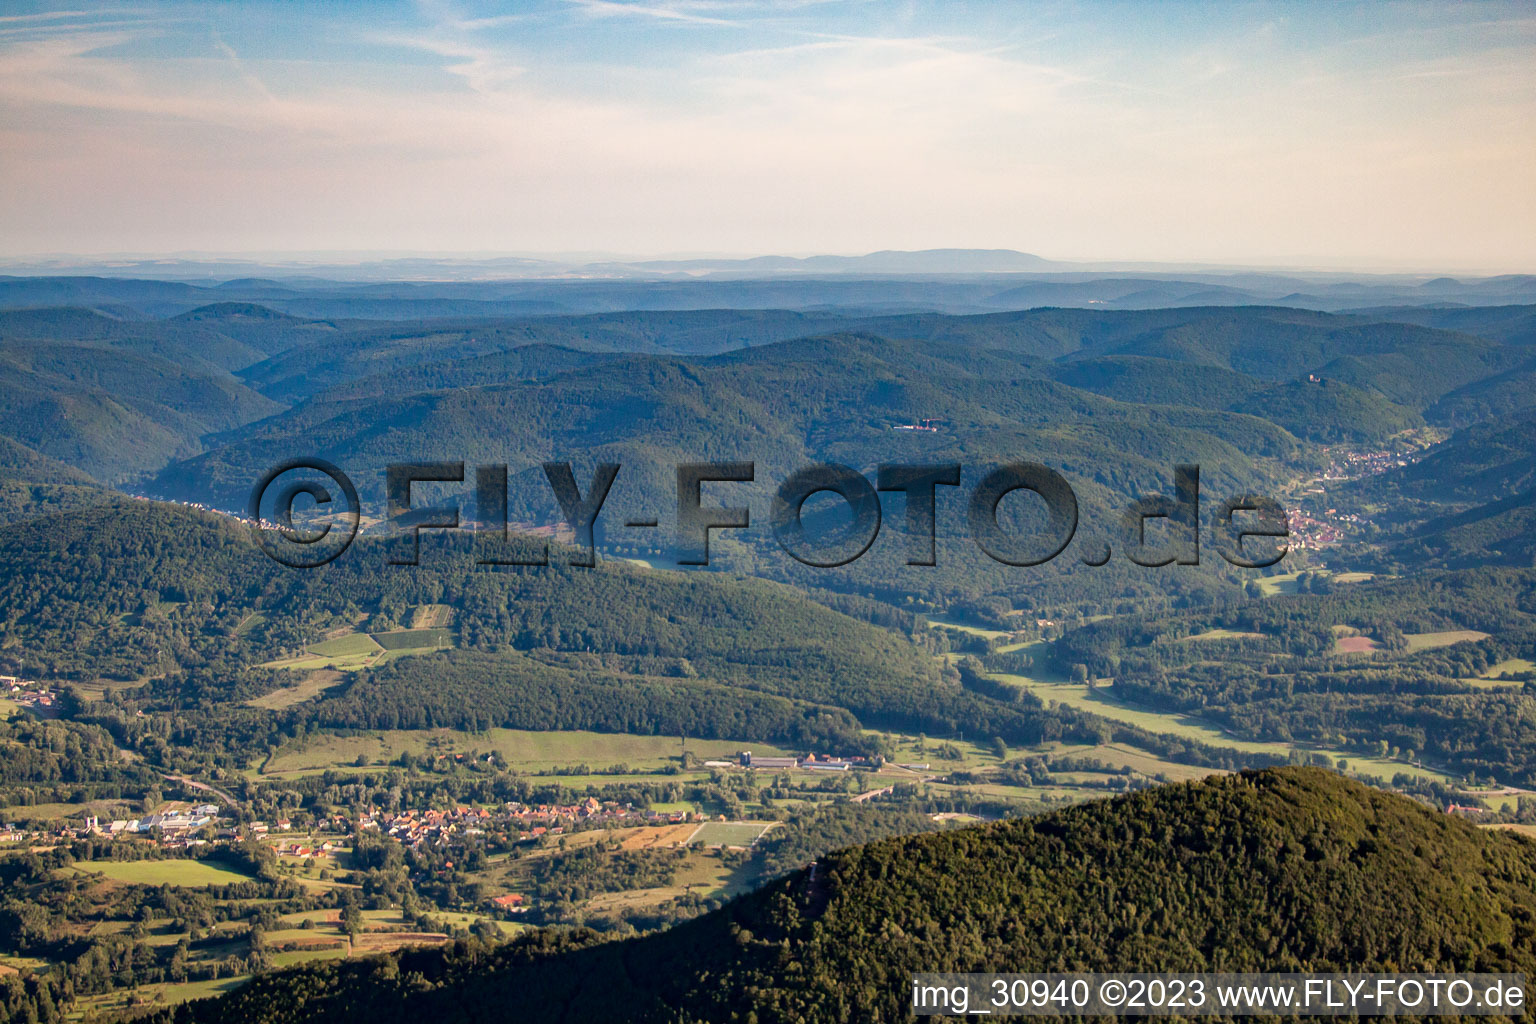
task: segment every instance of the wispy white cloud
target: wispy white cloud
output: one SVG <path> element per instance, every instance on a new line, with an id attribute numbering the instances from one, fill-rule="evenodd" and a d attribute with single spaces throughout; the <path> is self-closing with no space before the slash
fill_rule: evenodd
<path id="1" fill-rule="evenodd" d="M 1435 49 L 1416 20 L 1398 35 L 1368 19 L 1325 46 L 1282 21 L 1235 17 L 1229 27 L 1181 27 L 1152 44 L 1111 18 L 1072 7 L 1087 24 L 992 23 L 873 4 L 798 8 L 792 0 L 734 5 L 678 0 L 533 4 L 511 15 L 426 0 L 411 16 L 349 17 L 243 36 L 238 18 L 172 6 L 117 27 L 61 11 L 41 34 L 0 39 L 0 237 L 12 251 L 189 248 L 209 250 L 327 248 L 841 251 L 932 245 L 1014 246 L 1059 256 L 1454 261 L 1497 267 L 1535 259 L 1536 215 L 1527 170 L 1536 163 L 1536 89 L 1529 77 L 1536 27 L 1458 27 L 1458 49 Z M 751 26 L 753 31 L 679 31 L 722 22 Z M 263 11 L 285 28 L 288 7 Z"/>
<path id="2" fill-rule="evenodd" d="M 700 9 L 718 9 L 711 5 L 703 5 L 683 3 L 651 3 L 627 0 L 565 0 L 569 4 L 587 14 L 600 17 L 639 17 L 669 21 L 711 25 L 732 25 L 732 20 L 702 13 Z"/>

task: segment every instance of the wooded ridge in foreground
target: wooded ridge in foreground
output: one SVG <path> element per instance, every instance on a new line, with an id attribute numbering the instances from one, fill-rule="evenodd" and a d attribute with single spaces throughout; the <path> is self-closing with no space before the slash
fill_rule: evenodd
<path id="1" fill-rule="evenodd" d="M 911 974 L 924 971 L 1340 971 L 1439 970 L 1536 973 L 1536 844 L 1509 833 L 1483 831 L 1407 799 L 1367 788 L 1318 769 L 1284 768 L 1211 778 L 989 826 L 891 839 L 843 850 L 707 916 L 637 939 L 609 943 L 579 932 L 487 947 L 476 942 L 262 976 L 228 997 L 160 1011 L 161 1022 L 522 1021 L 890 1021 L 906 1019 Z"/>

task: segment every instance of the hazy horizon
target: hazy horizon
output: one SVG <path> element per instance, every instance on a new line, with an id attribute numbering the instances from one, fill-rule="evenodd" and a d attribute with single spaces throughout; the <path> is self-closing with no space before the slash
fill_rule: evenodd
<path id="1" fill-rule="evenodd" d="M 964 5 L 796 0 L 541 1 L 506 10 L 440 2 L 306 8 L 260 3 L 207 7 L 160 0 L 136 7 L 11 5 L 0 24 L 0 254 L 13 260 L 59 254 L 417 253 L 852 254 L 944 248 L 1013 249 L 1055 260 L 1475 274 L 1536 271 L 1536 14 L 1523 4 Z"/>
<path id="2" fill-rule="evenodd" d="M 682 251 L 678 252 L 608 252 L 369 250 L 95 252 L 65 252 L 0 255 L 0 269 L 11 275 L 50 275 L 118 269 L 141 269 L 151 278 L 155 263 L 171 268 L 201 270 L 197 276 L 219 276 L 212 272 L 221 265 L 291 273 L 296 276 L 395 263 L 437 264 L 445 268 L 478 264 L 526 262 L 568 268 L 571 272 L 608 267 L 618 270 L 639 268 L 648 264 L 725 263 L 770 260 L 860 259 L 892 254 L 916 256 L 934 252 L 997 253 L 1037 257 L 1050 265 L 1032 270 L 910 271 L 921 276 L 948 273 L 994 274 L 1011 276 L 1134 275 L 1166 274 L 1342 278 L 1525 277 L 1536 273 L 1536 267 L 1494 269 L 1408 263 L 1400 266 L 1325 266 L 1179 260 L 1096 258 L 1061 259 L 1045 254 L 1012 249 L 950 246 L 919 250 L 759 252 Z M 806 275 L 890 274 L 886 271 L 806 271 Z M 401 276 L 401 280 L 433 281 L 441 278 Z M 504 279 L 518 279 L 509 269 Z"/>

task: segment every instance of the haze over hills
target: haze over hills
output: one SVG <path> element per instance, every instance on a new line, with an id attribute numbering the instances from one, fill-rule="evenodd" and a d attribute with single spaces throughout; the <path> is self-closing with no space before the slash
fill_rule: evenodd
<path id="1" fill-rule="evenodd" d="M 206 452 L 162 471 L 151 493 L 237 508 L 259 471 L 302 447 L 361 470 L 371 494 L 379 470 L 407 447 L 419 458 L 516 461 L 512 505 L 517 517 L 542 521 L 553 512 L 536 462 L 552 457 L 630 465 L 614 500 L 644 510 L 669 499 L 671 462 L 749 452 L 771 481 L 811 458 L 868 466 L 887 458 L 942 458 L 973 465 L 1032 454 L 1122 498 L 1155 489 L 1181 457 L 1206 464 L 1209 484 L 1224 489 L 1260 487 L 1264 460 L 1308 460 L 1314 443 L 1371 443 L 1441 418 L 1442 408 L 1473 416 L 1457 397 L 1480 388 L 1518 402 L 1526 350 L 1471 334 L 1286 308 L 1201 308 L 1155 311 L 1039 310 L 1005 314 L 854 317 L 783 312 L 678 312 L 381 326 L 348 323 L 240 370 L 245 384 L 293 407 L 259 423 L 225 432 Z M 933 437 L 894 429 L 926 419 L 942 425 Z"/>
<path id="2" fill-rule="evenodd" d="M 1010 250 L 947 249 L 848 256 L 763 257 L 720 259 L 562 261 L 524 258 L 406 258 L 371 261 L 310 259 L 271 263 L 243 260 L 126 260 L 98 263 L 77 259 L 13 266 L 16 275 L 0 278 L 0 307 L 76 305 L 160 317 L 221 301 L 256 302 L 297 316 L 396 319 L 451 316 L 505 316 L 653 309 L 783 308 L 882 311 L 928 310 L 963 313 L 1045 306 L 1145 309 L 1174 306 L 1270 304 L 1329 310 L 1415 305 L 1501 306 L 1536 301 L 1536 276 L 1516 275 L 1460 279 L 1428 275 L 1326 273 L 1204 266 L 1061 263 Z"/>

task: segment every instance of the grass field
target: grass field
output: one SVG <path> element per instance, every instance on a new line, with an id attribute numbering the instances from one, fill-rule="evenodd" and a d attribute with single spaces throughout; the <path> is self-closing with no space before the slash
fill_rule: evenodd
<path id="1" fill-rule="evenodd" d="M 347 955 L 347 947 L 345 942 L 323 948 L 289 950 L 271 955 L 273 966 L 280 968 L 295 966 L 302 964 L 325 960 L 344 959 Z"/>
<path id="2" fill-rule="evenodd" d="M 583 765 L 600 770 L 620 763 L 633 769 L 656 770 L 675 764 L 683 749 L 680 737 L 567 731 L 534 731 L 494 729 L 474 734 L 447 729 L 377 731 L 355 736 L 317 734 L 295 749 L 281 751 L 266 768 L 265 775 L 301 775 L 351 767 L 360 755 L 371 763 L 386 763 L 409 751 L 414 757 L 495 752 L 511 767 L 524 772 L 544 772 Z M 787 752 L 771 745 L 728 740 L 689 739 L 686 750 L 702 760 L 731 759 L 743 748 L 768 756 L 784 756 Z"/>
<path id="3" fill-rule="evenodd" d="M 453 638 L 449 630 L 438 628 L 402 630 L 371 634 L 371 639 L 386 651 L 393 651 L 446 648 L 453 646 Z"/>
<path id="4" fill-rule="evenodd" d="M 1288 573 L 1259 578 L 1257 582 L 1266 597 L 1278 594 L 1296 594 L 1296 581 L 1301 573 Z M 1355 583 L 1364 582 L 1375 578 L 1374 574 L 1365 572 L 1348 572 L 1335 574 L 1322 570 L 1307 570 L 1318 576 L 1328 577 L 1333 583 Z"/>
<path id="5" fill-rule="evenodd" d="M 194 888 L 248 881 L 253 877 L 220 862 L 173 859 L 167 860 L 115 861 L 90 861 L 78 862 L 69 869 L 78 873 L 100 873 L 110 880 L 135 885 L 164 885 Z"/>
<path id="6" fill-rule="evenodd" d="M 1014 634 L 1008 631 L 989 629 L 928 617 L 928 621 L 932 626 L 955 630 L 973 635 L 989 638 L 1007 637 Z"/>
<path id="7" fill-rule="evenodd" d="M 1300 573 L 1288 573 L 1259 578 L 1257 582 L 1261 590 L 1266 597 L 1281 594 L 1290 594 L 1296 592 L 1296 580 Z"/>
<path id="8" fill-rule="evenodd" d="M 362 655 L 375 654 L 383 648 L 367 633 L 352 633 L 308 645 L 307 649 L 313 654 L 321 656 L 342 658 Z"/>
<path id="9" fill-rule="evenodd" d="M 1480 681 L 1489 686 L 1498 686 L 1521 685 L 1519 681 L 1507 678 L 1515 674 L 1536 672 L 1536 664 L 1529 660 L 1520 658 L 1511 658 L 1493 665 L 1477 680 L 1467 680 L 1475 684 Z"/>
<path id="10" fill-rule="evenodd" d="M 990 678 L 1025 688 L 1047 702 L 1053 701 L 1107 718 L 1143 728 L 1149 731 L 1194 740 L 1214 746 L 1254 753 L 1268 753 L 1285 759 L 1294 752 L 1323 754 L 1334 760 L 1343 758 L 1352 770 L 1387 782 L 1399 773 L 1448 782 L 1449 777 L 1432 769 L 1393 760 L 1366 757 L 1343 751 L 1277 742 L 1250 741 L 1231 736 L 1219 728 L 1187 715 L 1152 711 L 1127 705 L 1115 700 L 1105 685 L 1091 690 L 1079 684 L 1061 683 L 1044 683 L 1019 675 L 991 673 Z"/>
<path id="11" fill-rule="evenodd" d="M 353 671 L 374 666 L 382 661 L 387 652 L 366 633 L 352 633 L 311 644 L 305 649 L 305 653 L 295 657 L 279 659 L 267 663 L 261 667 L 307 670 L 331 668 L 342 671 Z"/>
<path id="12" fill-rule="evenodd" d="M 5 698 L 0 698 L 0 720 L 8 720 L 21 714 L 21 707 L 13 701 Z"/>
<path id="13" fill-rule="evenodd" d="M 695 847 L 687 856 L 671 886 L 600 894 L 588 901 L 583 908 L 590 912 L 618 914 L 643 910 L 663 903 L 688 893 L 705 897 L 719 894 L 737 895 L 753 888 L 755 876 L 751 869 L 733 869 L 727 866 L 714 854 Z"/>
<path id="14" fill-rule="evenodd" d="M 769 828 L 771 823 L 741 822 L 708 822 L 699 826 L 689 841 L 691 845 L 706 846 L 751 846 Z"/>
<path id="15" fill-rule="evenodd" d="M 648 808 L 659 813 L 669 813 L 678 812 L 687 813 L 697 811 L 697 805 L 688 801 L 676 801 L 674 802 L 652 802 Z"/>
<path id="16" fill-rule="evenodd" d="M 895 733 L 883 733 L 871 731 L 871 735 L 883 736 L 892 746 L 891 763 L 929 763 L 933 773 L 962 769 L 973 769 L 995 766 L 1001 762 L 989 748 L 975 742 L 964 740 L 948 740 L 928 738 L 925 743 L 920 744 L 919 738 Z M 941 745 L 951 745 L 960 750 L 962 757 L 958 760 L 942 760 L 936 754 Z M 891 780 L 887 778 L 880 778 L 879 785 L 888 784 Z M 1018 751 L 1012 751 L 1009 756 L 1017 756 Z M 854 774 L 854 778 L 866 778 Z"/>
<path id="17" fill-rule="evenodd" d="M 45 959 L 0 954 L 0 968 L 6 968 L 18 974 L 30 974 L 36 971 L 47 969 L 51 963 Z"/>
<path id="18" fill-rule="evenodd" d="M 1113 767 L 1126 767 L 1148 777 L 1161 775 L 1173 781 L 1187 781 L 1223 773 L 1217 769 L 1182 764 L 1165 760 L 1156 755 L 1127 744 L 1112 743 L 1100 745 L 1056 745 L 1048 752 L 1058 756 L 1091 758 Z"/>
<path id="19" fill-rule="evenodd" d="M 104 995 L 81 998 L 76 1009 L 103 1014 L 113 1014 L 138 1007 L 171 1005 L 216 996 L 237 988 L 248 980 L 247 975 L 228 978 L 172 984 L 154 984 L 131 989 L 120 989 Z"/>
<path id="20" fill-rule="evenodd" d="M 1261 633 L 1229 630 L 1222 628 L 1217 628 L 1182 638 L 1182 641 L 1197 641 L 1235 639 L 1264 639 L 1265 635 Z"/>
<path id="21" fill-rule="evenodd" d="M 48 803 L 0 807 L 0 820 L 8 822 L 41 821 L 52 821 L 68 819 L 79 819 L 92 814 L 107 818 L 129 814 L 129 804 L 120 801 L 103 800 L 84 803 Z"/>
<path id="22" fill-rule="evenodd" d="M 1474 630 L 1454 630 L 1448 631 L 1411 634 L 1404 634 L 1407 641 L 1409 652 L 1446 646 L 1465 641 L 1475 641 L 1487 638 L 1489 634 Z"/>
<path id="23" fill-rule="evenodd" d="M 307 671 L 293 687 L 283 687 L 247 701 L 248 705 L 275 710 L 279 710 L 313 698 L 345 681 L 343 675 L 335 669 L 318 668 Z"/>

